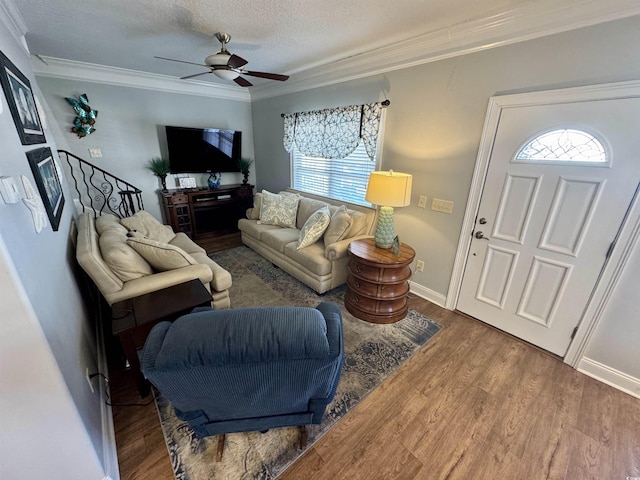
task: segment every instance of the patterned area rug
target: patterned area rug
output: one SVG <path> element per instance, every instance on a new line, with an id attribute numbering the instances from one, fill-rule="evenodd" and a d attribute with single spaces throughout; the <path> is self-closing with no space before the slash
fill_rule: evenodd
<path id="1" fill-rule="evenodd" d="M 421 347 L 431 339 L 442 327 L 411 309 L 406 318 L 392 325 L 375 325 L 354 318 L 344 307 L 345 286 L 330 291 L 321 296 L 245 246 L 210 255 L 214 260 L 231 273 L 234 282 L 230 292 L 232 308 L 252 306 L 273 306 L 290 305 L 315 307 L 320 301 L 333 301 L 342 308 L 345 345 L 345 364 L 335 398 L 328 407 L 322 424 L 308 426 L 308 448 Z M 215 463 L 217 437 L 197 439 L 188 425 L 175 417 L 171 404 L 155 390 L 155 397 L 165 438 L 177 480 L 223 480 L 275 479 L 304 452 L 297 449 L 299 435 L 297 427 L 273 429 L 265 433 L 256 432 L 227 434 L 223 461 Z"/>

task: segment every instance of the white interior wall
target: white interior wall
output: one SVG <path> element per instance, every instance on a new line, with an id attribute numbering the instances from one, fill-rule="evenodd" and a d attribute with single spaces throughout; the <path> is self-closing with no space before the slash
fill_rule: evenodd
<path id="1" fill-rule="evenodd" d="M 102 397 L 91 392 L 85 377 L 85 368 L 97 371 L 95 329 L 88 317 L 76 281 L 75 261 L 69 238 L 72 222 L 71 207 L 65 206 L 58 231 L 54 232 L 50 225 L 37 234 L 29 209 L 21 201 L 15 204 L 6 204 L 0 200 L 0 423 L 0 478 L 100 479 L 112 466 L 101 465 L 104 446 L 102 426 Z M 55 150 L 56 145 L 50 130 L 45 128 L 46 144 L 23 146 L 20 140 L 4 94 L 0 93 L 0 175 L 14 177 L 23 196 L 25 192 L 19 177 L 24 176 L 35 184 L 25 153 L 36 148 L 47 146 Z M 43 99 L 32 71 L 29 57 L 16 26 L 21 23 L 8 17 L 4 8 L 0 8 L 0 49 L 30 81 L 34 94 Z M 69 191 L 63 177 L 64 194 L 69 202 Z"/>
<path id="2" fill-rule="evenodd" d="M 0 479 L 35 479 L 40 478 L 73 480 L 103 479 L 104 471 L 93 445 L 63 378 L 36 316 L 3 242 L 0 237 L 0 291 L 3 297 L 0 306 L 0 410 Z"/>

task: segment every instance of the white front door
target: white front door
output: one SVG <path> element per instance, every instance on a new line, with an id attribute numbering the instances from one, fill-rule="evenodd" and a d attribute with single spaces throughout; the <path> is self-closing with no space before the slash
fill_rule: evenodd
<path id="1" fill-rule="evenodd" d="M 518 107 L 503 110 L 498 122 L 457 306 L 459 310 L 560 356 L 564 355 L 596 284 L 612 244 L 640 181 L 640 98 L 619 99 Z M 596 140 L 585 144 L 590 135 Z"/>

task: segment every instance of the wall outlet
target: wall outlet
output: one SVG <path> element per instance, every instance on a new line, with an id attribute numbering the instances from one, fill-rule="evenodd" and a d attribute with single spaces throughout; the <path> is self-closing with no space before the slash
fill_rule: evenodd
<path id="1" fill-rule="evenodd" d="M 423 272 L 424 268 L 424 261 L 420 260 L 418 260 L 416 264 L 416 271 L 421 272 Z"/>
<path id="2" fill-rule="evenodd" d="M 433 198 L 431 208 L 434 211 L 450 214 L 452 214 L 454 202 L 440 199 Z"/>
<path id="3" fill-rule="evenodd" d="M 97 148 L 90 148 L 89 151 L 91 157 L 94 158 L 101 158 L 102 156 L 102 154 L 101 149 Z"/>
<path id="4" fill-rule="evenodd" d="M 420 196 L 419 198 L 418 207 L 421 208 L 426 208 L 427 198 L 426 196 Z"/>
<path id="5" fill-rule="evenodd" d="M 94 387 L 93 386 L 92 381 L 90 376 L 88 367 L 86 367 L 85 374 L 85 375 L 87 382 L 88 383 L 92 393 L 95 393 Z"/>

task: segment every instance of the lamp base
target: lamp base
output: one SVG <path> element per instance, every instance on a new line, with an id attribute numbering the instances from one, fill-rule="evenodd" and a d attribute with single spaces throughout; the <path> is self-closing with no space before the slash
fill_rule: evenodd
<path id="1" fill-rule="evenodd" d="M 380 207 L 377 226 L 375 233 L 375 243 L 376 247 L 386 249 L 391 248 L 395 237 L 394 230 L 394 221 L 393 219 L 394 211 L 393 207 L 385 206 Z"/>

